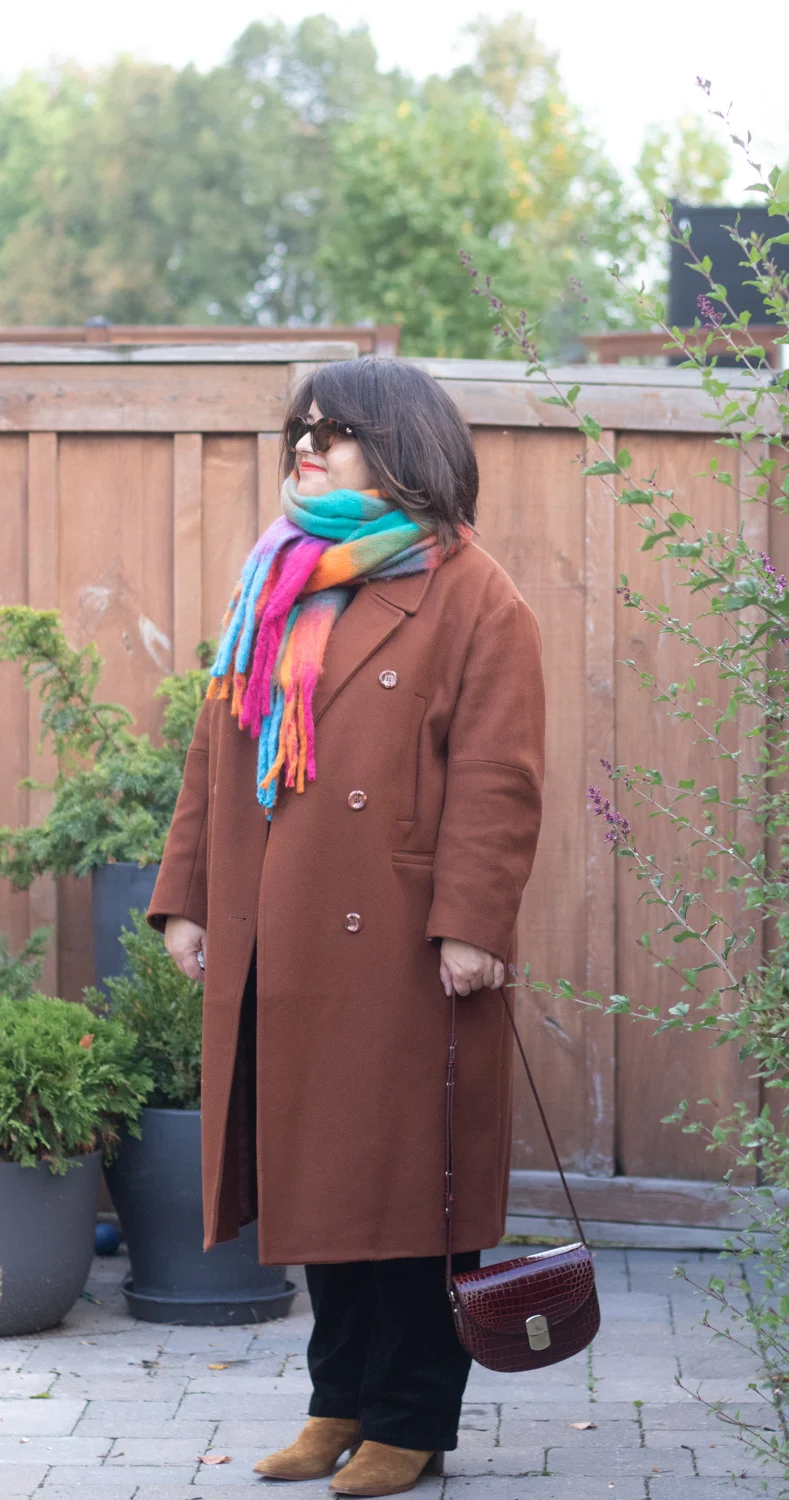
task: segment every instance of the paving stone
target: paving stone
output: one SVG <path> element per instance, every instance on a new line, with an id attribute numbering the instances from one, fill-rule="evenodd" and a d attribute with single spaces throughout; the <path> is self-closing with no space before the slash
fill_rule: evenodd
<path id="1" fill-rule="evenodd" d="M 524 1443 L 530 1445 L 585 1445 L 596 1447 L 604 1444 L 636 1450 L 640 1445 L 640 1432 L 636 1421 L 623 1422 L 615 1419 L 608 1420 L 603 1410 L 592 1416 L 583 1416 L 576 1420 L 591 1421 L 596 1425 L 583 1431 L 572 1427 L 567 1420 L 549 1421 L 536 1421 L 528 1418 L 526 1414 L 502 1419 L 497 1436 L 501 1445 L 512 1448 Z"/>
<path id="2" fill-rule="evenodd" d="M 139 1425 L 139 1435 L 144 1436 L 151 1419 L 162 1423 L 174 1418 L 179 1406 L 178 1401 L 173 1400 L 158 1402 L 108 1399 L 91 1401 L 87 1405 L 75 1431 L 83 1431 L 87 1423 L 101 1423 L 103 1432 L 111 1433 L 123 1423 L 123 1431 L 130 1436 L 137 1435 L 133 1429 Z M 155 1411 L 151 1408 L 155 1403 Z"/>
<path id="3" fill-rule="evenodd" d="M 259 1456 L 276 1451 L 292 1443 L 298 1435 L 303 1425 L 303 1419 L 295 1419 L 288 1421 L 275 1420 L 232 1420 L 220 1421 L 213 1432 L 212 1447 L 229 1451 L 234 1445 L 247 1448 L 258 1447 Z"/>
<path id="4" fill-rule="evenodd" d="M 55 1397 L 41 1401 L 21 1398 L 16 1400 L 0 1400 L 0 1432 L 5 1436 L 56 1436 L 69 1434 L 84 1411 L 85 1401 L 78 1399 L 61 1399 Z"/>
<path id="5" fill-rule="evenodd" d="M 722 1484 L 721 1478 L 708 1478 L 700 1477 L 693 1480 L 692 1487 L 685 1481 L 672 1476 L 652 1476 L 650 1480 L 650 1500 L 692 1500 L 726 1500 L 783 1500 L 786 1491 L 779 1480 L 766 1480 L 766 1489 L 761 1488 L 758 1478 L 754 1476 L 738 1482 L 736 1488 L 731 1484 Z"/>
<path id="6" fill-rule="evenodd" d="M 19 1463 L 0 1466 L 0 1492 L 5 1500 L 11 1500 L 11 1497 L 29 1497 L 40 1486 L 47 1472 L 47 1464 L 39 1464 Z"/>
<path id="7" fill-rule="evenodd" d="M 27 1358 L 38 1346 L 41 1336 L 37 1335 L 24 1338 L 0 1338 L 0 1371 L 6 1372 L 19 1369 Z"/>
<path id="8" fill-rule="evenodd" d="M 248 1500 L 256 1495 L 261 1500 L 269 1500 L 270 1493 L 279 1496 L 279 1488 L 272 1483 L 266 1484 L 253 1474 L 243 1479 L 238 1475 L 217 1479 L 218 1475 L 223 1475 L 233 1466 L 223 1466 L 206 1470 L 197 1478 L 194 1485 L 187 1487 L 143 1484 L 136 1490 L 134 1500 L 204 1500 L 212 1490 L 221 1492 L 222 1500 Z M 325 1500 L 327 1480 L 298 1483 L 290 1481 L 287 1485 L 287 1500 Z M 425 1495 L 425 1500 L 435 1500 L 441 1492 L 436 1488 L 431 1488 Z M 95 1500 L 92 1495 L 78 1500 Z"/>
<path id="9" fill-rule="evenodd" d="M 585 1390 L 581 1397 L 553 1402 L 533 1401 L 518 1403 L 508 1400 L 500 1403 L 502 1423 L 511 1420 L 526 1420 L 552 1422 L 586 1420 L 597 1421 L 603 1412 L 616 1420 L 632 1419 L 634 1415 L 633 1402 L 603 1402 L 590 1400 L 589 1392 Z"/>
<path id="10" fill-rule="evenodd" d="M 729 1425 L 713 1415 L 702 1402 L 686 1396 L 684 1400 L 665 1404 L 654 1402 L 646 1403 L 641 1409 L 641 1419 L 646 1432 L 652 1433 L 664 1429 L 727 1433 L 734 1430 Z M 775 1425 L 775 1412 L 770 1404 L 749 1406 L 747 1416 L 749 1422 L 760 1422 L 767 1426 Z M 726 1403 L 720 1410 L 733 1417 L 736 1411 L 736 1403 Z"/>
<path id="11" fill-rule="evenodd" d="M 83 1376 L 69 1371 L 61 1374 L 52 1389 L 56 1396 L 79 1396 L 87 1400 L 102 1400 L 110 1397 L 115 1400 L 149 1401 L 179 1401 L 185 1392 L 187 1381 L 153 1375 L 148 1376 L 141 1372 L 126 1376 L 119 1372 L 102 1376 L 95 1374 Z"/>
<path id="12" fill-rule="evenodd" d="M 585 1479 L 594 1476 L 613 1478 L 618 1474 L 650 1476 L 656 1470 L 691 1477 L 695 1474 L 690 1450 L 680 1446 L 668 1449 L 655 1449 L 649 1445 L 637 1448 L 612 1443 L 596 1445 L 591 1443 L 587 1445 L 571 1444 L 553 1447 L 549 1451 L 547 1467 L 552 1474 L 574 1474 Z"/>
<path id="13" fill-rule="evenodd" d="M 0 1371 L 0 1399 L 17 1398 L 29 1398 L 50 1389 L 56 1376 L 34 1371 L 30 1373 Z"/>
<path id="14" fill-rule="evenodd" d="M 144 1483 L 166 1486 L 172 1484 L 191 1485 L 197 1466 L 127 1468 L 121 1473 L 118 1468 L 109 1468 L 104 1465 L 95 1468 L 54 1467 L 50 1470 L 40 1491 L 41 1496 L 52 1500 L 51 1491 L 55 1491 L 66 1500 L 131 1500 L 138 1486 Z M 197 1500 L 200 1492 L 193 1489 L 193 1500 Z"/>
<path id="15" fill-rule="evenodd" d="M 544 1444 L 523 1442 L 513 1446 L 493 1446 L 490 1442 L 472 1446 L 464 1442 L 456 1450 L 447 1454 L 445 1460 L 446 1472 L 449 1477 L 526 1476 L 535 1477 L 541 1475 L 545 1469 L 546 1448 Z"/>
<path id="16" fill-rule="evenodd" d="M 88 1436 L 36 1436 L 21 1442 L 18 1437 L 3 1434 L 0 1438 L 0 1464 L 30 1463 L 57 1464 L 74 1464 L 85 1465 L 98 1462 L 105 1457 L 111 1445 L 97 1438 Z"/>
<path id="17" fill-rule="evenodd" d="M 527 1495 L 522 1478 L 489 1476 L 477 1478 L 455 1478 L 446 1480 L 445 1495 L 447 1500 L 644 1500 L 645 1492 L 643 1481 L 631 1476 L 618 1477 L 612 1483 L 597 1476 L 584 1481 L 583 1494 L 579 1493 L 578 1478 L 561 1476 L 534 1477 L 529 1479 Z M 682 1500 L 691 1500 L 687 1493 L 682 1496 Z M 694 1492 L 692 1500 L 698 1500 Z"/>
<path id="18" fill-rule="evenodd" d="M 111 1447 L 107 1459 L 107 1467 L 114 1469 L 121 1465 L 146 1466 L 153 1469 L 160 1464 L 168 1466 L 196 1466 L 201 1453 L 207 1452 L 207 1446 L 197 1445 L 190 1436 L 173 1436 L 161 1440 L 145 1437 L 119 1437 Z"/>
<path id="19" fill-rule="evenodd" d="M 236 1419 L 240 1420 L 297 1419 L 306 1420 L 307 1404 L 303 1396 L 290 1393 L 274 1393 L 261 1400 L 258 1396 L 230 1395 L 218 1393 L 185 1395 L 174 1420 L 209 1420 L 216 1421 Z"/>
<path id="20" fill-rule="evenodd" d="M 147 1420 L 133 1419 L 125 1426 L 122 1416 L 110 1427 L 107 1421 L 93 1422 L 88 1414 L 79 1421 L 74 1435 L 101 1438 L 105 1441 L 107 1451 L 116 1439 L 146 1438 L 164 1441 L 171 1438 L 184 1438 L 197 1444 L 197 1452 L 205 1448 L 218 1424 L 207 1420 L 202 1422 L 165 1420 L 159 1421 L 154 1405 Z M 120 1403 L 121 1410 L 125 1403 Z"/>
<path id="21" fill-rule="evenodd" d="M 168 1352 L 192 1353 L 196 1352 L 205 1353 L 207 1359 L 227 1357 L 238 1358 L 245 1356 L 253 1338 L 252 1328 L 246 1326 L 224 1328 L 174 1327 L 161 1340 Z"/>
<path id="22" fill-rule="evenodd" d="M 285 1362 L 281 1356 L 275 1355 L 262 1359 L 257 1359 L 243 1366 L 231 1367 L 224 1371 L 212 1371 L 204 1365 L 191 1371 L 189 1378 L 189 1393 L 195 1393 L 219 1391 L 248 1393 L 252 1394 L 272 1391 L 272 1380 L 297 1378 L 304 1371 L 304 1379 L 299 1381 L 299 1388 L 311 1389 L 311 1383 L 306 1373 L 306 1366 L 302 1364 L 301 1371 L 288 1361 L 284 1373 L 281 1368 Z"/>
<path id="23" fill-rule="evenodd" d="M 102 1467 L 82 1471 L 62 1469 L 49 1471 L 40 1489 L 34 1493 L 37 1500 L 39 1496 L 51 1500 L 132 1500 L 136 1496 L 137 1482 L 133 1477 L 106 1475 Z"/>

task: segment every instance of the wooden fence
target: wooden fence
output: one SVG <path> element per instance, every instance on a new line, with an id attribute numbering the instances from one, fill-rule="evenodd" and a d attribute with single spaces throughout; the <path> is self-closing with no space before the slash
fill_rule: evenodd
<path id="1" fill-rule="evenodd" d="M 318 360 L 351 356 L 353 345 L 258 345 L 124 348 L 0 346 L 0 490 L 3 512 L 0 599 L 59 609 L 73 644 L 96 640 L 105 660 L 103 693 L 130 706 L 139 728 L 156 732 L 160 712 L 152 691 L 163 673 L 193 665 L 195 642 L 216 632 L 238 568 L 254 539 L 278 510 L 277 437 L 284 400 L 292 378 Z M 669 1006 L 677 997 L 677 984 L 636 941 L 653 918 L 586 805 L 587 784 L 609 785 L 599 760 L 659 765 L 666 776 L 713 775 L 695 744 L 693 727 L 673 721 L 642 691 L 629 660 L 666 683 L 688 677 L 691 661 L 667 637 L 660 640 L 615 595 L 621 573 L 651 598 L 668 598 L 686 615 L 691 602 L 670 571 L 643 554 L 632 514 L 614 504 L 601 481 L 582 477 L 583 445 L 565 410 L 542 403 L 546 391 L 508 362 L 423 361 L 473 426 L 481 469 L 480 540 L 504 565 L 541 620 L 549 703 L 549 731 L 545 818 L 535 869 L 522 906 L 520 945 L 534 975 Z M 518 1006 L 528 1052 L 564 1163 L 588 1224 L 662 1225 L 662 1243 L 713 1243 L 730 1219 L 719 1179 L 727 1162 L 705 1152 L 703 1139 L 659 1122 L 682 1099 L 710 1098 L 706 1119 L 724 1116 L 737 1098 L 758 1102 L 758 1086 L 731 1046 L 711 1050 L 705 1037 L 652 1036 L 653 1026 L 519 990 Z M 738 495 L 699 477 L 713 451 L 707 400 L 691 372 L 589 366 L 557 372 L 560 383 L 583 382 L 583 406 L 603 425 L 603 445 L 626 442 L 637 477 L 654 471 L 703 526 L 737 522 Z M 31 926 L 57 920 L 57 938 L 46 976 L 50 990 L 74 999 L 92 978 L 89 880 L 38 881 L 27 895 L 0 890 L 0 926 L 17 946 Z M 15 667 L 0 667 L 6 728 L 0 747 L 0 822 L 15 824 L 44 814 L 46 795 L 17 788 L 20 777 L 47 775 L 52 766 L 37 751 L 37 708 L 23 693 Z M 567 1215 L 535 1108 L 519 1083 L 516 1105 L 512 1214 L 562 1233 Z M 741 505 L 746 531 L 789 573 L 786 543 L 768 535 L 766 507 Z M 649 823 L 651 846 L 668 858 L 665 828 Z M 725 687 L 712 677 L 698 689 L 720 703 Z M 608 1233 L 630 1241 L 653 1230 L 618 1228 Z"/>

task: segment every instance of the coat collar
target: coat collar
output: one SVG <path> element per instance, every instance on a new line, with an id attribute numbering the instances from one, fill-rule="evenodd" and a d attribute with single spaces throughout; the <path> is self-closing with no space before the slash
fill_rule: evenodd
<path id="1" fill-rule="evenodd" d="M 323 671 L 316 685 L 313 708 L 316 723 L 347 683 L 364 664 L 390 637 L 406 617 L 416 613 L 426 594 L 434 575 L 431 569 L 419 573 L 386 580 L 377 580 L 360 585 L 353 599 L 333 628 L 327 645 Z"/>

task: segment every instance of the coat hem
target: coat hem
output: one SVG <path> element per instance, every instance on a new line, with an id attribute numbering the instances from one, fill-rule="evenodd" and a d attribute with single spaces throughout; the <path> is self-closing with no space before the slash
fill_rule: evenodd
<path id="1" fill-rule="evenodd" d="M 329 1249 L 321 1250 L 294 1245 L 266 1249 L 265 1259 L 259 1259 L 259 1265 L 339 1264 L 358 1261 L 371 1261 L 444 1256 L 445 1244 L 432 1241 L 428 1244 L 419 1243 L 400 1248 L 372 1251 L 369 1246 L 351 1246 L 338 1253 Z M 503 1220 L 498 1226 L 483 1232 L 473 1231 L 460 1235 L 454 1235 L 452 1254 L 495 1248 L 500 1242 L 506 1230 Z M 237 1234 L 204 1242 L 204 1252 L 213 1249 L 217 1244 L 238 1238 Z"/>

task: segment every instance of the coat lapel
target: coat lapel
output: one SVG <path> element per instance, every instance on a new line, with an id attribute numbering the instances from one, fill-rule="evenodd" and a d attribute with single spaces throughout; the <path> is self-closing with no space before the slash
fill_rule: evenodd
<path id="1" fill-rule="evenodd" d="M 426 593 L 433 575 L 432 571 L 426 571 L 389 580 L 369 582 L 358 586 L 354 597 L 333 628 L 326 649 L 323 671 L 315 689 L 313 710 L 316 723 L 348 682 L 364 664 L 390 637 L 407 616 L 416 613 Z"/>

